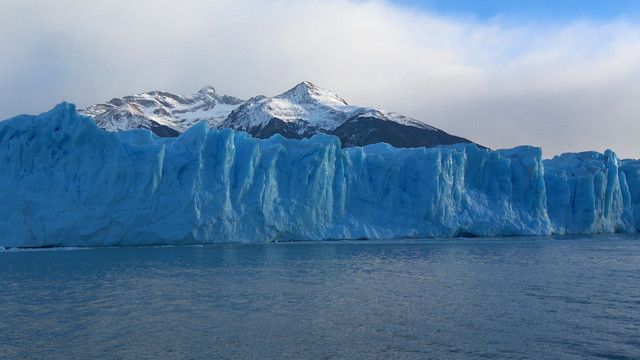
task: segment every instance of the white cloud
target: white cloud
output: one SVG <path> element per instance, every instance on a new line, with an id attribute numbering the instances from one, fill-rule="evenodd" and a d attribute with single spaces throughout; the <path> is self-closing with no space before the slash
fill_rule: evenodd
<path id="1" fill-rule="evenodd" d="M 355 105 L 377 106 L 418 118 L 453 134 L 464 136 L 493 148 L 530 144 L 542 146 L 546 157 L 565 151 L 612 149 L 624 157 L 640 157 L 640 143 L 634 137 L 640 105 L 640 25 L 623 21 L 593 22 L 583 20 L 565 24 L 529 23 L 519 25 L 502 18 L 486 22 L 411 12 L 380 1 L 221 0 L 217 1 L 28 1 L 0 0 L 0 49 L 0 117 L 44 111 L 63 99 L 85 106 L 117 96 L 157 89 L 189 94 L 210 83 L 221 92 L 245 98 L 256 94 L 275 95 L 306 79 L 335 92 Z"/>

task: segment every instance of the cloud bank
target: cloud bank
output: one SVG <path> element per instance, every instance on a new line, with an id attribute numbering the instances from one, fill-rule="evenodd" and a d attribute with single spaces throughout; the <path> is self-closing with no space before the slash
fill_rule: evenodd
<path id="1" fill-rule="evenodd" d="M 623 19 L 604 21 L 578 19 L 566 24 L 531 20 L 521 23 L 504 17 L 481 22 L 472 18 L 450 17 L 407 9 L 382 1 L 247 0 L 189 1 L 28 1 L 0 0 L 0 50 L 0 118 L 44 111 L 65 99 L 82 107 L 124 95 L 157 89 L 189 94 L 210 83 L 220 92 L 244 98 L 258 94 L 275 95 L 306 79 L 335 92 L 353 105 L 375 106 L 407 115 L 495 149 L 529 144 L 542 147 L 546 158 L 565 151 L 603 150 L 610 148 L 623 157 L 640 158 L 640 142 L 636 137 L 640 107 L 640 25 Z"/>

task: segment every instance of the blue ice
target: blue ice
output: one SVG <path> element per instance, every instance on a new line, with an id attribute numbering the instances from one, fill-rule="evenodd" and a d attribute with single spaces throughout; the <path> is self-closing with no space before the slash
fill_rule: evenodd
<path id="1" fill-rule="evenodd" d="M 542 149 L 528 146 L 492 151 L 465 144 L 432 148 L 398 149 L 382 143 L 359 148 L 341 149 L 338 138 L 321 134 L 305 140 L 291 140 L 276 136 L 262 141 L 239 131 L 210 129 L 204 122 L 194 126 L 177 138 L 158 138 L 146 129 L 112 133 L 99 129 L 91 118 L 77 114 L 74 104 L 62 103 L 50 111 L 36 116 L 22 115 L 0 123 L 0 247 L 140 245 L 145 244 L 197 244 L 227 242 L 259 242 L 301 240 L 572 234 L 635 232 L 640 228 L 640 161 L 618 159 L 614 152 L 566 154 L 542 161 Z"/>

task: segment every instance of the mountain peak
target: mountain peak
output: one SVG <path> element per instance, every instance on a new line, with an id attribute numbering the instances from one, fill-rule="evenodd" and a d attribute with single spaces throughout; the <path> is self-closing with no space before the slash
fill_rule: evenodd
<path id="1" fill-rule="evenodd" d="M 198 91 L 199 94 L 215 94 L 216 92 L 214 87 L 210 85 L 207 85 Z"/>
<path id="2" fill-rule="evenodd" d="M 280 95 L 279 94 L 276 98 L 286 99 L 294 103 L 300 104 L 319 103 L 336 106 L 341 106 L 348 105 L 347 102 L 342 99 L 334 93 L 330 91 L 321 88 L 308 81 L 304 81 Z"/>
<path id="3" fill-rule="evenodd" d="M 319 87 L 308 81 L 303 81 L 295 86 L 294 89 L 299 89 L 307 91 L 311 91 L 315 89 L 320 89 Z"/>

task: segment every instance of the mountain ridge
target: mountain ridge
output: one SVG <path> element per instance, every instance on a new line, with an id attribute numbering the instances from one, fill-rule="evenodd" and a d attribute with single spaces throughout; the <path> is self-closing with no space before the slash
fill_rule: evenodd
<path id="1" fill-rule="evenodd" d="M 350 105 L 335 93 L 319 87 L 308 81 L 303 81 L 287 91 L 272 97 L 260 95 L 244 100 L 231 96 L 218 94 L 213 86 L 207 85 L 193 95 L 177 95 L 163 91 L 153 91 L 117 98 L 79 110 L 81 114 L 92 116 L 98 126 L 108 131 L 120 131 L 139 128 L 148 129 L 162 137 L 176 137 L 199 121 L 206 121 L 211 128 L 227 128 L 248 133 L 257 138 L 266 138 L 279 134 L 287 138 L 299 139 L 308 138 L 319 132 L 337 136 L 344 147 L 363 146 L 384 141 L 395 147 L 430 147 L 460 143 L 473 143 L 470 140 L 450 134 L 420 121 L 393 112 L 389 112 L 376 108 Z"/>

